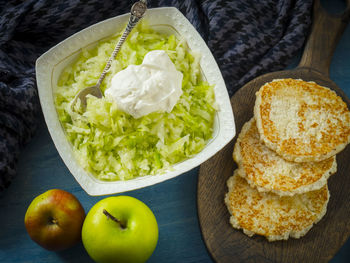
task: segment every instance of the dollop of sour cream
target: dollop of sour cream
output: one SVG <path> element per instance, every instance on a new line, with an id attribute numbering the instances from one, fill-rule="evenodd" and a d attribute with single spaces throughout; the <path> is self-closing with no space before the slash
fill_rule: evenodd
<path id="1" fill-rule="evenodd" d="M 155 50 L 146 54 L 141 65 L 130 65 L 125 69 L 119 72 L 113 76 L 110 87 L 105 90 L 105 96 L 113 99 L 121 110 L 130 114 L 135 118 L 139 118 L 143 116 L 158 111 L 165 112 L 171 112 L 174 106 L 182 94 L 182 84 L 183 74 L 176 70 L 175 66 L 165 51 L 161 50 Z"/>

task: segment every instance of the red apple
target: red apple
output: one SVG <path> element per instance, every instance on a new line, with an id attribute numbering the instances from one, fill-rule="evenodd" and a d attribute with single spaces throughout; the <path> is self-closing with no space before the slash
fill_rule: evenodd
<path id="1" fill-rule="evenodd" d="M 25 215 L 25 227 L 31 239 L 46 249 L 51 250 L 62 250 L 72 246 L 81 240 L 81 231 L 84 219 L 85 219 L 85 211 L 77 198 L 70 193 L 59 189 L 52 189 L 36 197 L 29 206 Z"/>

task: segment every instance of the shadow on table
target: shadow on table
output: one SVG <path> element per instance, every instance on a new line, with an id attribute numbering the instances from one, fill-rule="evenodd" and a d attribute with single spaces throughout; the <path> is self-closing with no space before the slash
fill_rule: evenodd
<path id="1" fill-rule="evenodd" d="M 56 253 L 63 262 L 80 262 L 89 263 L 89 262 L 93 263 L 94 261 L 90 258 L 85 249 L 82 243 L 80 241 L 80 243 L 73 247 L 62 251 L 56 252 Z"/>

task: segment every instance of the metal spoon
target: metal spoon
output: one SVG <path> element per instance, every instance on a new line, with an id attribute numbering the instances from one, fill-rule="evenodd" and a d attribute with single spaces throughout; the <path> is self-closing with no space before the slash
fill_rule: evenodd
<path id="1" fill-rule="evenodd" d="M 81 108 L 86 109 L 86 95 L 92 95 L 98 98 L 102 98 L 103 96 L 100 86 L 111 66 L 112 62 L 115 58 L 126 39 L 129 34 L 143 16 L 147 9 L 147 0 L 141 0 L 133 4 L 131 11 L 131 15 L 125 30 L 122 35 L 106 65 L 96 84 L 96 85 L 88 87 L 83 89 L 77 94 L 72 102 L 71 107 L 72 111 L 78 100 L 80 100 Z"/>

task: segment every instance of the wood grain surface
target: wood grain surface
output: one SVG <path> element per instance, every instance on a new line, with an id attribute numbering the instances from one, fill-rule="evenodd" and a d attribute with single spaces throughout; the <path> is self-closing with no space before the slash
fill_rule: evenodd
<path id="1" fill-rule="evenodd" d="M 229 222 L 230 215 L 224 203 L 224 197 L 227 191 L 226 181 L 237 167 L 232 158 L 233 147 L 236 139 L 235 137 L 226 147 L 208 161 L 201 165 L 198 180 L 197 200 L 200 225 L 203 237 L 209 252 L 215 261 L 222 262 L 328 262 L 350 236 L 350 145 L 337 156 L 338 172 L 328 180 L 330 195 L 327 212 L 323 219 L 318 223 L 301 239 L 290 239 L 286 241 L 268 242 L 264 237 L 258 236 L 248 237 L 240 230 L 233 229 Z M 307 81 L 312 81 L 335 90 L 344 100 L 350 109 L 350 102 L 344 93 L 328 76 L 330 61 L 336 45 L 345 27 L 349 17 L 349 1 L 347 1 L 348 7 L 342 16 L 331 17 L 319 6 L 319 1 L 315 1 L 313 24 L 312 30 L 299 65 L 296 69 L 265 74 L 251 81 L 234 94 L 231 100 L 232 107 L 235 118 L 236 129 L 238 135 L 244 123 L 252 117 L 255 100 L 255 92 L 265 83 L 277 78 L 300 78 Z"/>

